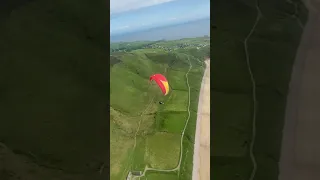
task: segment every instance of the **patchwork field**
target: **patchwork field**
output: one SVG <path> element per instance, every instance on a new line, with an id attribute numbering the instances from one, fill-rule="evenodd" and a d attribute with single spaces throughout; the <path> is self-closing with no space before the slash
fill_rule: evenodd
<path id="1" fill-rule="evenodd" d="M 194 54 L 193 48 L 190 52 L 186 49 L 183 53 L 176 51 L 167 52 L 159 48 L 144 48 L 124 52 L 115 52 L 111 54 L 112 58 L 117 59 L 112 63 L 110 84 L 111 90 L 111 118 L 110 135 L 113 143 L 111 145 L 111 179 L 122 179 L 126 177 L 129 172 L 140 171 L 144 171 L 146 167 L 157 169 L 155 170 L 148 170 L 145 175 L 139 179 L 191 179 L 192 167 L 192 155 L 196 116 L 199 91 L 203 73 L 203 62 L 206 55 L 205 53 Z M 163 74 L 168 79 L 170 87 L 170 91 L 167 96 L 163 96 L 158 86 L 153 82 L 149 82 L 149 76 L 158 73 Z M 191 116 L 183 140 L 183 156 L 180 171 L 174 170 L 178 165 L 180 157 L 181 134 L 185 126 L 188 115 L 189 94 L 188 81 L 190 88 L 190 103 Z M 176 44 L 181 41 L 176 41 L 160 42 L 161 46 Z M 167 170 L 173 169 L 173 172 L 161 172 L 157 170 Z M 139 47 L 141 48 L 141 42 L 139 42 Z"/>

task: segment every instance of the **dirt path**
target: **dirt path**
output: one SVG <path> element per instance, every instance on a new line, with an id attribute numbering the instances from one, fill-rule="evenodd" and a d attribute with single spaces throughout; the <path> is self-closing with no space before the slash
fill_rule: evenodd
<path id="1" fill-rule="evenodd" d="M 138 178 L 145 177 L 147 171 L 160 172 L 169 172 L 180 171 L 181 164 L 182 160 L 183 152 L 183 142 L 184 136 L 190 117 L 190 109 L 191 97 L 190 92 L 191 94 L 190 88 L 189 79 L 188 75 L 192 68 L 192 65 L 189 58 L 188 57 L 189 65 L 189 69 L 185 75 L 188 89 L 188 103 L 187 110 L 188 114 L 183 131 L 182 132 L 180 142 L 180 154 L 179 161 L 176 167 L 172 169 L 163 169 L 151 168 L 146 165 L 144 170 L 141 175 L 135 176 L 128 175 L 127 178 L 128 179 L 132 178 L 134 180 Z"/>
<path id="2" fill-rule="evenodd" d="M 200 94 L 199 99 L 198 108 L 198 112 L 196 130 L 194 150 L 193 163 L 193 167 L 192 180 L 210 180 L 210 60 L 206 60 L 206 69 L 203 77 Z"/>
<path id="3" fill-rule="evenodd" d="M 320 3 L 315 0 L 307 0 L 306 4 L 309 10 L 309 19 L 307 24 L 305 27 L 294 65 L 291 79 L 289 95 L 288 95 L 286 112 L 285 125 L 283 132 L 283 138 L 280 163 L 280 171 L 279 180 L 320 180 L 320 145 L 319 141 L 320 133 L 320 83 L 319 79 L 320 75 L 320 14 Z"/>

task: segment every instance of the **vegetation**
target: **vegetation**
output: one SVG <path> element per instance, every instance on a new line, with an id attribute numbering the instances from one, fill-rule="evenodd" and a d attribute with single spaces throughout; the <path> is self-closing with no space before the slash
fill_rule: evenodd
<path id="1" fill-rule="evenodd" d="M 139 49 L 162 49 L 167 51 L 171 51 L 178 50 L 178 51 L 185 50 L 190 51 L 188 50 L 193 50 L 193 51 L 201 49 L 202 51 L 202 55 L 204 54 L 209 55 L 210 51 L 209 50 L 210 38 L 206 36 L 202 37 L 194 38 L 186 38 L 178 40 L 167 41 L 163 40 L 155 41 L 144 41 L 128 42 L 112 43 L 110 46 L 110 51 L 113 52 L 126 52 Z"/>
<path id="2" fill-rule="evenodd" d="M 213 166 L 211 175 L 213 179 L 233 180 L 238 179 L 248 179 L 252 170 L 252 164 L 249 154 L 249 145 L 252 139 L 252 116 L 253 112 L 252 89 L 245 53 L 244 42 L 255 22 L 257 16 L 256 1 L 240 0 L 229 2 L 217 0 L 212 7 L 213 17 L 214 31 L 213 29 L 214 38 L 212 46 L 212 75 L 213 81 L 212 102 L 212 131 L 213 147 L 211 153 Z M 262 15 L 251 37 L 247 42 L 251 66 L 256 84 L 257 109 L 256 130 L 254 153 L 258 167 L 254 180 L 276 180 L 278 175 L 278 167 L 286 98 L 292 65 L 302 32 L 302 26 L 306 21 L 306 10 L 300 1 L 272 1 L 260 1 L 259 5 Z"/>
<path id="3" fill-rule="evenodd" d="M 188 39 L 189 42 L 193 42 L 193 48 L 182 51 L 166 51 L 160 48 L 146 48 L 134 50 L 124 49 L 127 52 L 115 52 L 111 54 L 112 60 L 110 84 L 111 90 L 111 107 L 110 111 L 111 117 L 110 125 L 111 149 L 111 179 L 124 179 L 127 175 L 129 171 L 143 171 L 146 166 L 159 169 L 174 169 L 179 161 L 181 134 L 186 123 L 188 99 L 188 89 L 186 75 L 188 73 L 188 80 L 191 90 L 191 117 L 188 124 L 183 141 L 183 156 L 180 174 L 178 177 L 178 172 L 167 173 L 151 171 L 147 173 L 145 178 L 160 179 L 191 179 L 193 155 L 193 149 L 195 130 L 195 126 L 198 98 L 202 77 L 204 70 L 203 65 L 204 57 L 208 55 L 209 48 L 205 49 L 197 49 L 197 41 L 203 43 L 198 37 L 193 39 Z M 166 96 L 162 95 L 159 88 L 155 84 L 149 83 L 149 76 L 156 73 L 160 73 L 166 76 L 170 84 L 171 92 Z M 170 46 L 187 40 L 184 39 L 175 41 L 164 41 L 152 43 L 156 47 L 163 46 Z M 133 47 L 142 42 L 127 43 L 129 47 Z M 163 105 L 159 104 L 159 100 L 165 103 Z M 190 63 L 192 67 L 189 73 Z"/>

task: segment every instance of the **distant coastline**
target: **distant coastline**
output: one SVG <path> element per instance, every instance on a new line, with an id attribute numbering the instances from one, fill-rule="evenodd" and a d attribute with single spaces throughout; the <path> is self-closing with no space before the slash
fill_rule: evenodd
<path id="1" fill-rule="evenodd" d="M 206 18 L 186 22 L 182 22 L 177 24 L 159 27 L 149 29 L 135 32 L 125 33 L 127 34 L 111 35 L 110 38 L 111 42 L 115 42 L 128 41 L 126 42 L 135 41 L 154 41 L 163 39 L 168 40 L 172 40 L 184 38 L 194 37 L 198 37 L 208 35 L 210 35 L 210 17 Z"/>

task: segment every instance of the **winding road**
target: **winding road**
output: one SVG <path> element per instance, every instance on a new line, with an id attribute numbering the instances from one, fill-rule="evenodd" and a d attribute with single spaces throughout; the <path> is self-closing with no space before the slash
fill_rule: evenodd
<path id="1" fill-rule="evenodd" d="M 190 88 L 189 79 L 188 75 L 192 68 L 193 67 L 191 63 L 189 58 L 188 57 L 189 64 L 189 68 L 185 75 L 188 89 L 188 103 L 187 110 L 188 114 L 184 128 L 181 135 L 180 144 L 180 154 L 178 163 L 176 167 L 172 169 L 162 169 L 150 168 L 146 165 L 144 170 L 141 175 L 134 176 L 132 175 L 131 179 L 135 180 L 138 178 L 145 177 L 147 172 L 149 171 L 158 172 L 169 172 L 180 171 L 181 164 L 182 160 L 183 152 L 183 142 L 184 134 L 188 124 L 190 117 L 190 106 L 191 102 L 190 93 Z M 128 177 L 127 178 L 128 180 Z"/>

